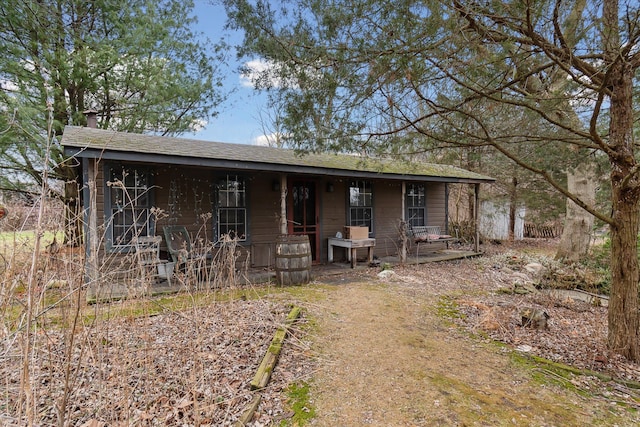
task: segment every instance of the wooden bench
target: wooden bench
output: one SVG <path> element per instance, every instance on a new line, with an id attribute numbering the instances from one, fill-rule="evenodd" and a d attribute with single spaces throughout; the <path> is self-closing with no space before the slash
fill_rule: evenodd
<path id="1" fill-rule="evenodd" d="M 443 234 L 439 226 L 410 226 L 408 229 L 409 237 L 413 240 L 416 245 L 416 256 L 418 256 L 420 244 L 427 243 L 445 243 L 447 248 L 449 247 L 449 242 L 458 241 L 460 240 L 456 237 L 445 234 Z"/>

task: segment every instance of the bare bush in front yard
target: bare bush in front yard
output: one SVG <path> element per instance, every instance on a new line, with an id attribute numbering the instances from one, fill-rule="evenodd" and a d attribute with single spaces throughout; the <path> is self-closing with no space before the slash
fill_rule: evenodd
<path id="1" fill-rule="evenodd" d="M 173 278 L 182 292 L 166 296 L 151 296 L 149 292 L 134 292 L 116 301 L 98 301 L 88 305 L 86 298 L 85 256 L 83 250 L 60 247 L 53 253 L 44 245 L 34 257 L 18 243 L 6 247 L 22 268 L 7 273 L 2 282 L 0 349 L 0 377 L 3 387 L 0 403 L 0 423 L 10 426 L 33 425 L 232 425 L 253 397 L 250 382 L 275 330 L 285 319 L 287 306 L 259 298 L 252 285 L 236 285 L 236 278 L 245 273 L 238 269 L 240 252 L 236 241 L 225 237 L 215 244 L 197 239 L 195 246 L 214 255 L 184 266 Z M 116 278 L 116 272 L 126 257 L 107 259 L 99 268 L 99 280 Z M 125 278 L 132 283 L 141 278 L 139 267 L 129 258 Z M 272 404 L 274 414 L 285 411 L 276 399 Z M 148 276 L 149 282 L 140 286 L 148 291 L 156 279 Z M 35 279 L 30 282 L 29 273 L 35 271 Z"/>

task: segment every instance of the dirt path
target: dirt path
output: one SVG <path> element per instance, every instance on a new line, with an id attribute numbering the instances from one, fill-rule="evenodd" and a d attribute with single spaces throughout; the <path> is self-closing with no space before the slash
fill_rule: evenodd
<path id="1" fill-rule="evenodd" d="M 492 344 L 484 344 L 465 335 L 438 316 L 438 296 L 425 291 L 428 286 L 417 287 L 401 282 L 384 283 L 372 280 L 335 286 L 319 304 L 312 315 L 320 322 L 316 348 L 320 355 L 320 370 L 314 377 L 313 394 L 318 416 L 311 423 L 322 426 L 359 426 L 364 425 L 387 426 L 546 426 L 627 425 L 609 410 L 610 404 L 596 399 L 583 397 L 566 388 L 534 380 L 534 373 L 525 364 L 517 363 L 507 352 Z"/>

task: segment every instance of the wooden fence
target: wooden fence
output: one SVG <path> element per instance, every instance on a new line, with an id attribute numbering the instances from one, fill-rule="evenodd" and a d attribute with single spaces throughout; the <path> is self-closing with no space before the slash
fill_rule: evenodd
<path id="1" fill-rule="evenodd" d="M 524 223 L 524 230 L 523 234 L 525 238 L 552 238 L 559 237 L 562 233 L 563 229 L 562 225 L 557 223 L 551 224 L 544 224 Z"/>

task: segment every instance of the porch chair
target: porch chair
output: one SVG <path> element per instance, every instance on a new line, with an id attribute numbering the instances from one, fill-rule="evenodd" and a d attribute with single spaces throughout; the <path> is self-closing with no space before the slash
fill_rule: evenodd
<path id="1" fill-rule="evenodd" d="M 208 259 L 208 255 L 198 253 L 193 249 L 189 233 L 184 226 L 175 225 L 173 226 L 166 226 L 162 228 L 164 233 L 168 251 L 176 267 L 191 262 L 203 262 Z"/>
<path id="2" fill-rule="evenodd" d="M 167 261 L 160 259 L 160 245 L 162 240 L 162 236 L 139 236 L 134 238 L 133 242 L 135 247 L 137 261 L 142 273 L 144 282 L 148 277 L 155 281 L 163 276 L 170 282 L 170 278 L 168 274 L 166 274 L 167 269 L 166 266 Z"/>

